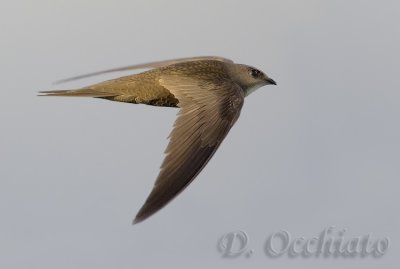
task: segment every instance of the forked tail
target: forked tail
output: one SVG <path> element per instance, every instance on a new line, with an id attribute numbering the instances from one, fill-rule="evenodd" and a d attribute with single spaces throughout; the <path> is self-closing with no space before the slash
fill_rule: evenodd
<path id="1" fill-rule="evenodd" d="M 85 89 L 73 90 L 60 90 L 44 91 L 40 91 L 38 95 L 41 96 L 57 96 L 76 97 L 110 97 L 115 96 L 115 93 L 109 93 L 91 89 L 87 89 L 83 88 Z"/>

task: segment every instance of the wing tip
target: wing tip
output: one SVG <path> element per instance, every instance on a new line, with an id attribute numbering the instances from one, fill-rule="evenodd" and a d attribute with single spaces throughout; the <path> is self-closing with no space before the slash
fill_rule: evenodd
<path id="1" fill-rule="evenodd" d="M 143 220 L 136 217 L 135 218 L 132 222 L 132 225 L 134 225 L 139 223 Z"/>
<path id="2" fill-rule="evenodd" d="M 147 209 L 146 203 L 139 211 L 135 217 L 136 218 L 132 221 L 132 225 L 138 224 L 139 223 L 143 221 L 149 217 L 153 214 L 155 213 L 155 211 L 153 212 Z"/>

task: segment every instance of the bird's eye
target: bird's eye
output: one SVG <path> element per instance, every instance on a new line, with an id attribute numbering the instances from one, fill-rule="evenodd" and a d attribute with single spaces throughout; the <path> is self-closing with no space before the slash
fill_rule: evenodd
<path id="1" fill-rule="evenodd" d="M 249 72 L 252 77 L 256 78 L 260 76 L 261 72 L 259 70 L 255 69 L 250 69 Z"/>

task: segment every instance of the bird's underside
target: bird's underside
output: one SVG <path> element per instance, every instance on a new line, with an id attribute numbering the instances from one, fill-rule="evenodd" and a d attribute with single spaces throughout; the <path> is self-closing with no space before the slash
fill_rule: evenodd
<path id="1" fill-rule="evenodd" d="M 113 101 L 160 106 L 177 107 L 179 102 L 170 91 L 158 83 L 156 76 L 158 75 L 151 72 L 146 72 L 140 74 L 123 77 L 107 81 L 76 90 L 52 91 L 42 91 L 41 93 L 47 96 L 58 96 L 81 97 L 90 97 L 106 99 Z"/>
<path id="2" fill-rule="evenodd" d="M 155 68 L 145 72 L 110 80 L 75 90 L 47 91 L 40 92 L 40 94 L 47 96 L 93 97 L 114 101 L 180 108 L 170 136 L 170 141 L 165 151 L 166 156 L 164 160 L 152 191 L 135 218 L 134 223 L 142 221 L 163 207 L 185 188 L 201 171 L 213 155 L 239 116 L 243 104 L 245 93 L 245 87 L 252 88 L 276 83 L 261 72 L 242 65 L 236 65 L 230 60 L 218 57 L 197 57 L 132 66 L 98 72 L 72 78 L 63 81 L 68 81 L 104 73 L 141 68 Z M 257 81 L 255 76 L 260 76 L 258 80 L 259 85 L 253 84 Z M 233 74 L 237 69 L 242 71 Z M 250 73 L 254 80 L 248 77 Z M 237 81 L 232 79 L 237 75 Z"/>

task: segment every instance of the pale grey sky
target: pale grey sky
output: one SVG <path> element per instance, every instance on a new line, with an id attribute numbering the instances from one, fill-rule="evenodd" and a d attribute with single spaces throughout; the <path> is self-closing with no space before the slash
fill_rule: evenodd
<path id="1" fill-rule="evenodd" d="M 399 197 L 400 155 L 400 98 L 398 78 L 400 55 L 400 4 L 396 1 L 281 1 L 44 1 L 3 1 L 0 13 L 1 36 L 0 49 L 0 68 L 2 88 L 0 94 L 0 268 L 8 268 L 245 268 L 397 268 L 400 237 Z M 78 74 L 137 63 L 202 55 L 218 55 L 260 68 L 277 81 L 278 86 L 261 88 L 247 98 L 240 118 L 209 165 L 183 193 L 157 214 L 139 225 L 132 226 L 131 221 L 153 187 L 177 110 L 86 99 L 35 97 L 38 90 L 75 88 L 128 73 L 107 75 L 60 85 L 52 85 L 53 81 Z M 345 240 L 370 234 L 374 239 L 388 237 L 391 245 L 383 257 L 327 258 L 269 258 L 263 249 L 268 236 L 280 230 L 287 230 L 294 237 L 312 238 L 330 226 L 346 230 Z M 222 258 L 216 247 L 221 235 L 236 230 L 244 230 L 250 238 L 249 247 L 255 251 L 250 257 Z"/>

